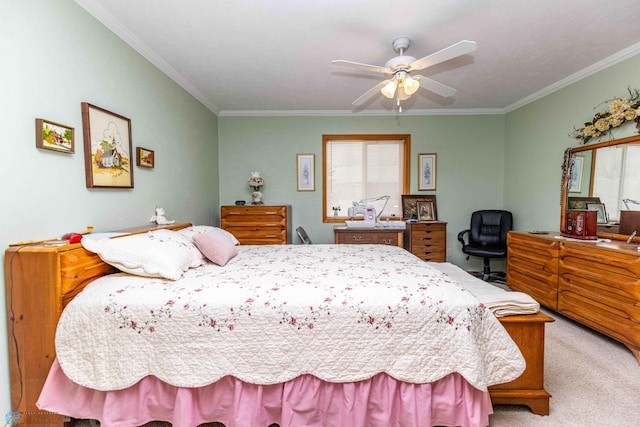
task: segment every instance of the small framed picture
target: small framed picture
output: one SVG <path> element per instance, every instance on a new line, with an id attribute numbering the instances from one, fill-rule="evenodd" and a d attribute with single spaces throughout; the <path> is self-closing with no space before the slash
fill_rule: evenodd
<path id="1" fill-rule="evenodd" d="M 584 169 L 585 156 L 574 156 L 569 178 L 569 192 L 576 193 L 582 192 L 583 171 Z"/>
<path id="2" fill-rule="evenodd" d="M 141 147 L 137 147 L 136 165 L 142 167 L 150 168 L 154 168 L 155 162 L 154 151 Z"/>
<path id="3" fill-rule="evenodd" d="M 434 152 L 429 154 L 418 154 L 418 191 L 429 190 L 436 190 L 436 177 L 437 173 L 436 164 L 436 158 L 437 156 Z"/>
<path id="4" fill-rule="evenodd" d="M 75 149 L 74 128 L 47 120 L 40 118 L 36 118 L 36 147 L 56 151 L 67 153 L 74 153 Z"/>
<path id="5" fill-rule="evenodd" d="M 297 191 L 315 191 L 315 171 L 314 162 L 315 154 L 297 154 Z"/>
<path id="6" fill-rule="evenodd" d="M 597 223 L 600 224 L 604 224 L 608 223 L 605 205 L 601 203 L 587 203 L 587 209 L 590 210 L 596 210 L 597 212 Z"/>
<path id="7" fill-rule="evenodd" d="M 434 206 L 432 201 L 425 201 L 421 202 L 416 202 L 417 207 L 418 221 L 433 221 L 437 218 L 434 217 Z"/>

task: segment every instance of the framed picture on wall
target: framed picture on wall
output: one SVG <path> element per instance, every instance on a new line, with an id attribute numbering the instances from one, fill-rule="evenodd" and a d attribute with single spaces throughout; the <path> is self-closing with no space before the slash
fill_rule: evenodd
<path id="1" fill-rule="evenodd" d="M 583 173 L 585 160 L 585 156 L 574 156 L 569 178 L 569 192 L 580 193 L 582 190 Z"/>
<path id="2" fill-rule="evenodd" d="M 436 190 L 436 158 L 437 156 L 434 152 L 429 154 L 418 154 L 418 191 L 429 190 Z"/>
<path id="3" fill-rule="evenodd" d="M 74 128 L 47 120 L 40 118 L 36 118 L 36 147 L 39 148 L 68 153 L 75 153 L 75 147 Z"/>
<path id="4" fill-rule="evenodd" d="M 134 188 L 132 161 L 132 150 L 131 121 L 127 118 L 99 107 L 84 102 L 81 104 L 82 110 L 83 132 L 84 141 L 86 188 L 104 187 L 115 188 Z"/>
<path id="5" fill-rule="evenodd" d="M 136 154 L 137 154 L 136 158 L 136 162 L 137 166 L 149 168 L 154 168 L 155 164 L 155 158 L 154 151 L 141 147 L 137 147 Z"/>
<path id="6" fill-rule="evenodd" d="M 297 191 L 315 191 L 315 171 L 314 162 L 315 154 L 297 154 Z"/>

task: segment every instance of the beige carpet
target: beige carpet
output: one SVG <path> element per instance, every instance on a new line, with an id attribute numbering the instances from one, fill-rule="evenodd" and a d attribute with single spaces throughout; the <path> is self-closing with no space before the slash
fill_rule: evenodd
<path id="1" fill-rule="evenodd" d="M 640 426 L 640 367 L 632 353 L 622 344 L 579 324 L 556 313 L 544 310 L 557 321 L 547 324 L 545 347 L 545 389 L 552 395 L 549 416 L 533 415 L 527 407 L 497 405 L 490 419 L 490 426 L 516 426 L 520 427 L 533 426 L 581 426 L 615 427 Z"/>

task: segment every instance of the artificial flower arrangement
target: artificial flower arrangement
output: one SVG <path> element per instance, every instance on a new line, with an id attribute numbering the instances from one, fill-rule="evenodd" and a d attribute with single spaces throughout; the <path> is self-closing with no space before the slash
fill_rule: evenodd
<path id="1" fill-rule="evenodd" d="M 604 102 L 608 103 L 608 109 L 597 113 L 594 117 L 591 122 L 587 122 L 582 128 L 575 129 L 570 135 L 576 139 L 580 139 L 582 144 L 586 144 L 593 138 L 599 138 L 614 129 L 629 121 L 636 121 L 636 127 L 640 134 L 640 90 L 628 88 L 629 98 L 615 98 Z"/>

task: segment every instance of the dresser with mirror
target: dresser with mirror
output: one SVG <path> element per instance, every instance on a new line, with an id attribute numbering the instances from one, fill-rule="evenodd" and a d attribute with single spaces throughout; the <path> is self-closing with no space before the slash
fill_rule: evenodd
<path id="1" fill-rule="evenodd" d="M 562 183 L 560 233 L 537 234 L 525 231 L 511 231 L 508 236 L 507 285 L 514 290 L 528 293 L 543 305 L 623 343 L 629 348 L 640 364 L 640 238 L 634 232 L 640 235 L 640 134 L 631 137 L 572 148 L 565 152 L 565 171 Z M 598 215 L 597 240 L 581 240 L 562 237 L 566 226 L 567 209 L 601 209 Z"/>

